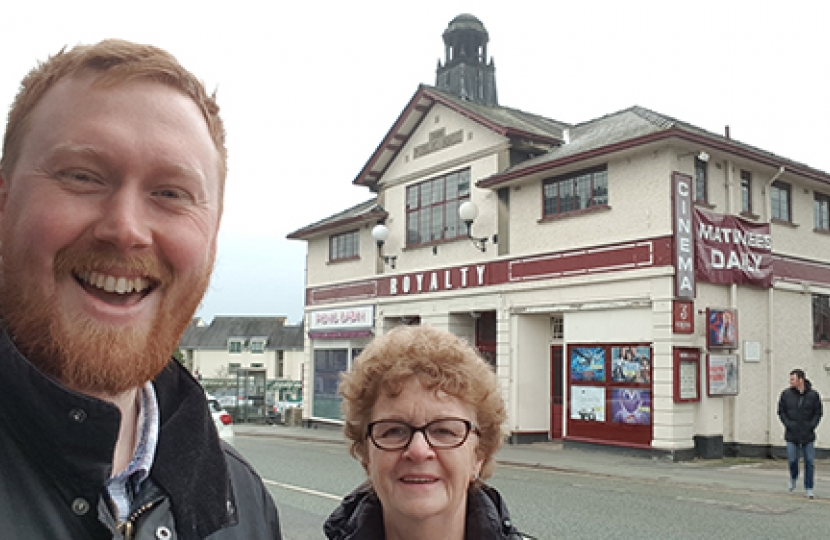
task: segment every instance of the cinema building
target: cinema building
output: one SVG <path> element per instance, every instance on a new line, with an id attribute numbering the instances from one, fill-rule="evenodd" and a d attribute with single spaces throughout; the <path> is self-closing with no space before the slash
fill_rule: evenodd
<path id="1" fill-rule="evenodd" d="M 307 260 L 304 415 L 306 423 L 339 423 L 338 377 L 372 338 L 400 324 L 427 324 L 446 329 L 472 342 L 495 369 L 508 407 L 510 442 L 520 443 L 555 439 L 644 449 L 676 458 L 767 455 L 784 447 L 783 430 L 776 414 L 778 397 L 793 367 L 804 367 L 815 388 L 827 399 L 830 387 L 830 174 L 747 144 L 639 106 L 573 125 L 498 104 L 494 66 L 487 58 L 488 32 L 474 16 L 460 15 L 445 30 L 446 59 L 438 66 L 435 86 L 420 85 L 352 183 L 373 193 L 372 199 L 289 234 L 308 243 Z M 830 451 L 830 421 L 818 428 L 818 453 Z"/>

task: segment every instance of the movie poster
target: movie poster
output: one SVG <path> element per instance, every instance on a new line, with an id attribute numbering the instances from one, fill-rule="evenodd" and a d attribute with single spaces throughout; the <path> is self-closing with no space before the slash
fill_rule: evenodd
<path id="1" fill-rule="evenodd" d="M 647 384 L 651 382 L 651 348 L 648 346 L 622 346 L 622 347 L 611 347 L 611 364 L 612 368 L 611 379 L 612 382 L 617 382 L 640 383 Z"/>
<path id="2" fill-rule="evenodd" d="M 575 347 L 571 349 L 571 381 L 592 381 L 605 382 L 605 349 L 602 347 Z"/>
<path id="3" fill-rule="evenodd" d="M 707 349 L 734 349 L 738 348 L 737 310 L 733 309 L 723 309 L 707 308 Z"/>
<path id="4" fill-rule="evenodd" d="M 638 388 L 613 388 L 611 392 L 612 421 L 616 423 L 642 425 L 649 425 L 651 422 L 651 391 Z"/>
<path id="5" fill-rule="evenodd" d="M 739 390 L 738 366 L 737 355 L 710 354 L 708 357 L 708 395 L 737 395 Z"/>
<path id="6" fill-rule="evenodd" d="M 570 418 L 576 420 L 605 422 L 605 391 L 604 387 L 585 386 L 571 386 L 571 397 Z"/>

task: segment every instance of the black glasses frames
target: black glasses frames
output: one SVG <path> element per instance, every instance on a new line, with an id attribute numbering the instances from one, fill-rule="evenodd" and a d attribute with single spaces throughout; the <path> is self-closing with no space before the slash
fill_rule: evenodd
<path id="1" fill-rule="evenodd" d="M 408 448 L 416 432 L 421 432 L 428 444 L 435 449 L 447 449 L 456 448 L 464 444 L 469 437 L 470 431 L 480 435 L 479 429 L 467 420 L 459 418 L 439 418 L 419 427 L 413 426 L 409 423 L 397 420 L 378 420 L 367 425 L 367 436 L 378 449 L 392 451 Z"/>

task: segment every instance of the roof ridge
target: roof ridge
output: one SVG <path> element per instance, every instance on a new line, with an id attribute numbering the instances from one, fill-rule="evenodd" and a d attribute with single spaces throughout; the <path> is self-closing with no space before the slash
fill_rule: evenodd
<path id="1" fill-rule="evenodd" d="M 351 214 L 356 216 L 369 213 L 375 211 L 385 212 L 385 209 L 377 203 L 378 197 L 376 196 L 372 198 L 331 215 L 294 231 L 286 236 L 289 238 L 302 234 L 306 231 L 312 230 L 327 223 L 334 222 Z"/>
<path id="2" fill-rule="evenodd" d="M 530 112 L 514 107 L 507 106 L 499 104 L 493 105 L 488 105 L 466 100 L 449 92 L 427 84 L 421 83 L 419 86 L 429 90 L 433 90 L 461 103 L 466 105 L 469 104 L 477 107 L 493 109 L 500 109 L 506 111 L 513 112 L 540 119 L 560 125 L 564 127 L 572 127 L 572 124 L 539 114 Z"/>

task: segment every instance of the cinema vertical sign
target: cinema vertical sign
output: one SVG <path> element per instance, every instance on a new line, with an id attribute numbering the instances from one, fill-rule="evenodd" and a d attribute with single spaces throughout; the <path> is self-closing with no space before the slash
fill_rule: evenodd
<path id="1" fill-rule="evenodd" d="M 679 299 L 694 300 L 696 292 L 694 236 L 692 198 L 692 177 L 674 171 L 672 176 L 674 227 L 673 225 L 675 282 L 675 296 Z"/>

